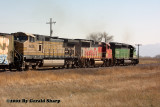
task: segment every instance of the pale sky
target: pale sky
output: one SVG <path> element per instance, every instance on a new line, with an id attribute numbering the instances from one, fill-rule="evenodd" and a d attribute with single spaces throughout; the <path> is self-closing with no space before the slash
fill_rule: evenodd
<path id="1" fill-rule="evenodd" d="M 140 43 L 144 45 L 149 44 L 153 44 L 160 43 L 160 0 L 1 0 L 0 5 L 0 32 L 5 33 L 10 33 L 22 31 L 23 32 L 40 34 L 49 35 L 49 25 L 45 23 L 48 22 L 51 17 L 57 23 L 53 27 L 54 36 L 57 36 L 65 38 L 80 38 L 84 39 L 88 34 L 95 32 L 106 32 L 114 36 L 114 41 L 119 42 L 123 42 L 127 43 L 134 44 Z"/>

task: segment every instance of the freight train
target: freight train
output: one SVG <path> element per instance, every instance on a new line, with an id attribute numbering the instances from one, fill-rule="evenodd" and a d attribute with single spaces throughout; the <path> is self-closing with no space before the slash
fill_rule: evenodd
<path id="1" fill-rule="evenodd" d="M 32 67 L 33 69 L 37 69 L 39 67 L 51 67 L 56 68 L 54 67 L 65 68 L 71 68 L 92 67 L 103 67 L 119 65 L 134 65 L 139 63 L 139 59 L 138 61 L 136 54 L 136 50 L 134 46 L 128 44 L 113 42 L 108 43 L 102 42 L 96 42 L 92 40 L 80 39 L 72 39 L 53 37 L 36 34 L 30 34 L 22 32 L 15 32 L 17 33 L 8 34 L 4 33 L 0 33 L 0 69 L 16 69 L 20 71 L 25 70 L 27 70 Z"/>

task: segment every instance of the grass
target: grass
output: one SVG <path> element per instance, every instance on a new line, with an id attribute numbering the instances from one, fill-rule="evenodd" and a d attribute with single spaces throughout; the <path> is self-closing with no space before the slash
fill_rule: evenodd
<path id="1" fill-rule="evenodd" d="M 156 107 L 160 106 L 160 65 L 153 65 L 146 66 L 136 66 L 101 68 L 73 69 L 62 70 L 64 69 L 56 70 L 52 70 L 20 72 L 0 72 L 0 106 L 9 106 L 13 107 L 18 106 L 18 107 L 27 106 L 47 106 L 45 107 L 52 106 L 61 106 L 61 107 L 65 106 L 70 107 L 79 106 L 79 107 L 83 106 L 90 107 L 94 106 L 111 107 Z M 62 101 L 59 103 L 25 103 L 27 104 L 21 103 L 7 103 L 6 100 L 9 99 L 58 99 Z"/>
<path id="2" fill-rule="evenodd" d="M 140 64 L 145 64 L 156 63 L 160 63 L 160 58 L 140 58 Z"/>

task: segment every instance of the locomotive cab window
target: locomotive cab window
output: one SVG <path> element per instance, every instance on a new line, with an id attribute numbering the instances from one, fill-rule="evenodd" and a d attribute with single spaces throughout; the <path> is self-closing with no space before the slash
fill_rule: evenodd
<path id="1" fill-rule="evenodd" d="M 21 36 L 14 36 L 14 40 L 17 40 L 21 42 L 24 42 L 28 40 L 28 36 L 23 36 L 25 35 Z"/>
<path id="2" fill-rule="evenodd" d="M 35 38 L 30 36 L 29 37 L 29 41 L 31 42 L 35 42 Z"/>

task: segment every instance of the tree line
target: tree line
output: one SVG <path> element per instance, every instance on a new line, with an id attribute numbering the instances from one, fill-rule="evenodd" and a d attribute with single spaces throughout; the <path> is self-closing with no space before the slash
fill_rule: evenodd
<path id="1" fill-rule="evenodd" d="M 103 32 L 97 32 L 93 33 L 89 34 L 90 35 L 86 37 L 86 39 L 95 41 L 96 42 L 102 42 L 103 39 L 105 43 L 106 41 L 107 43 L 113 41 L 113 36 L 108 34 L 109 33 Z"/>

